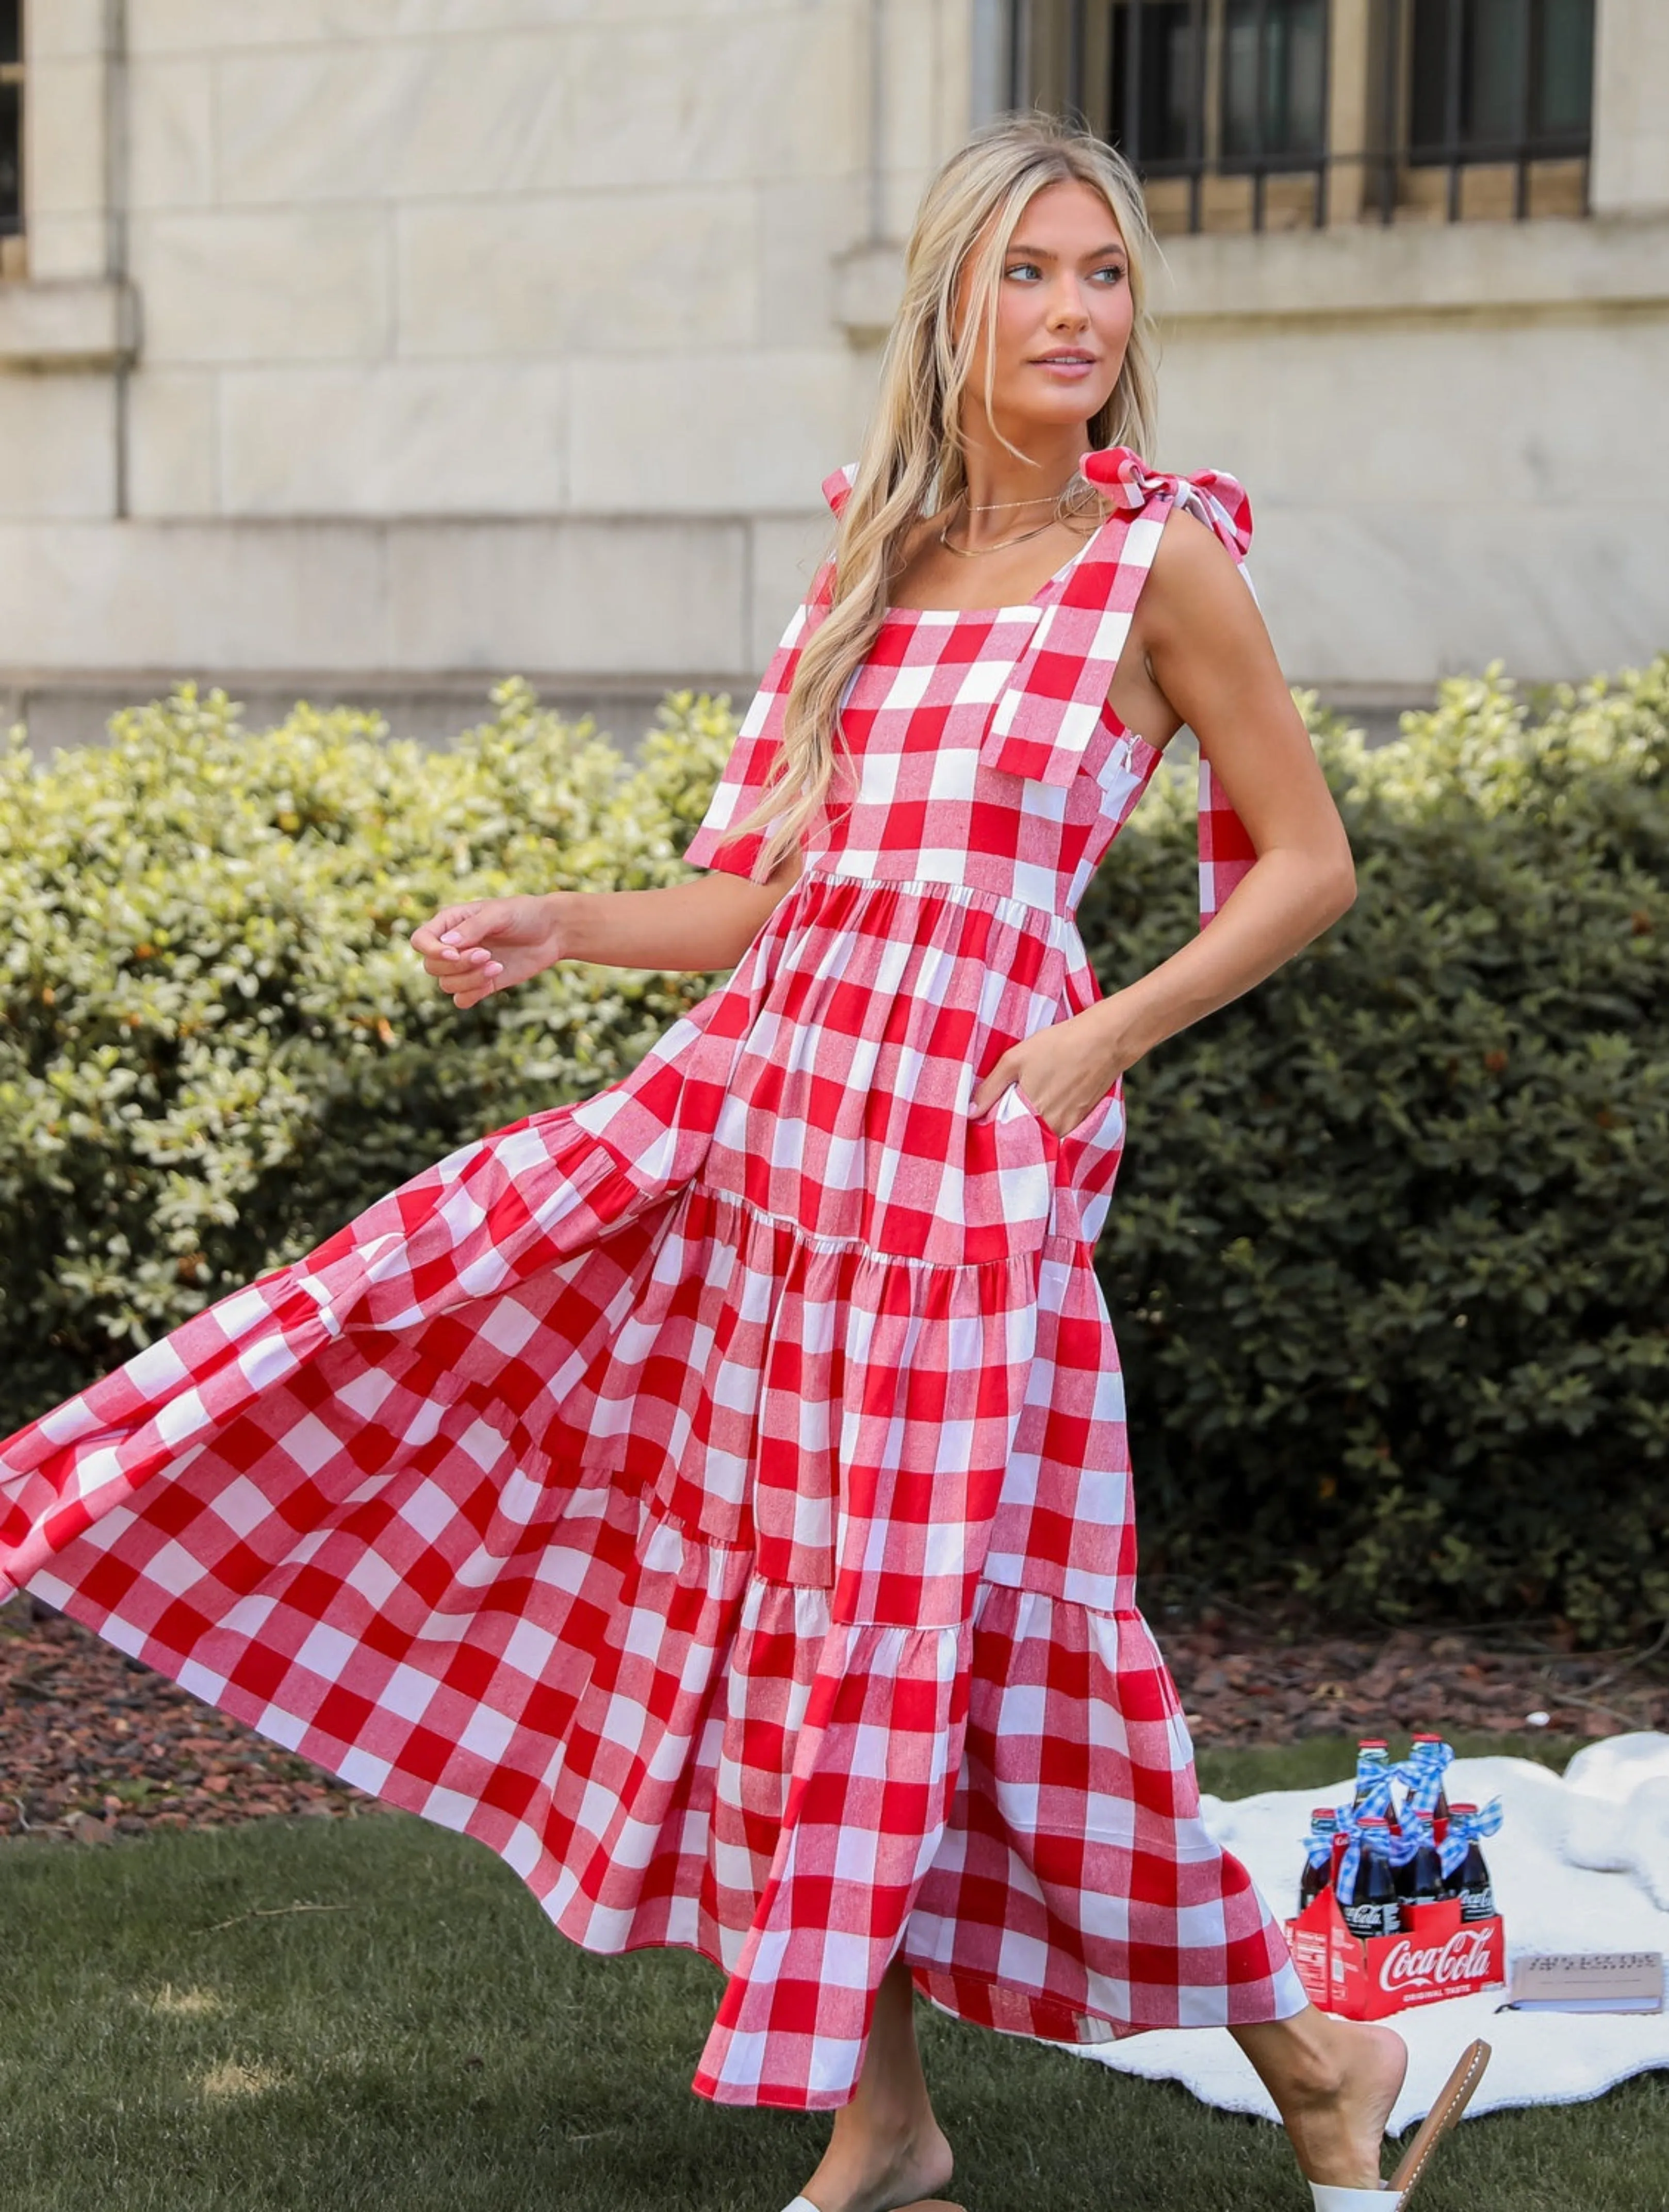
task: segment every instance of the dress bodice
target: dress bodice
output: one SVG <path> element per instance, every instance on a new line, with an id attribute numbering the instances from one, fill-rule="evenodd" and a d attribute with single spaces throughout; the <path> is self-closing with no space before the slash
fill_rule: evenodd
<path id="1" fill-rule="evenodd" d="M 864 880 L 954 886 L 1070 920 L 1095 869 L 1150 783 L 1161 755 L 1121 724 L 1108 701 L 1110 684 L 1168 518 L 1179 506 L 1194 512 L 1241 562 L 1250 538 L 1250 510 L 1241 486 L 1217 471 L 1193 478 L 1155 474 L 1125 448 L 1087 454 L 1081 466 L 1113 508 L 1083 546 L 1028 603 L 992 610 L 890 610 L 842 699 L 841 727 L 847 757 L 831 787 L 822 824 L 805 839 L 806 869 Z M 688 856 L 694 864 L 753 873 L 764 838 L 728 834 L 758 803 L 775 761 L 799 652 L 828 605 L 832 576 L 825 567 L 792 620 L 742 727 L 734 753 Z M 1204 759 L 1200 767 L 1201 918 L 1210 920 L 1254 855 Z M 851 470 L 831 476 L 823 489 L 838 515 L 851 491 Z"/>

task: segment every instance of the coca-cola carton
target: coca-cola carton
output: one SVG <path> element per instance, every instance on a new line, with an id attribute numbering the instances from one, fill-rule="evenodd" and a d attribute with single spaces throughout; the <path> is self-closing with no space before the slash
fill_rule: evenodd
<path id="1" fill-rule="evenodd" d="M 1296 1918 L 1285 1924 L 1296 1972 L 1309 1999 L 1317 2007 L 1350 2019 L 1375 2020 L 1411 2008 L 1495 1988 L 1503 1983 L 1504 1938 L 1499 1915 L 1464 1922 L 1459 1898 L 1404 1907 L 1404 1928 L 1398 1933 L 1362 1938 L 1352 1934 L 1344 1921 L 1332 1886 L 1324 1888 Z"/>

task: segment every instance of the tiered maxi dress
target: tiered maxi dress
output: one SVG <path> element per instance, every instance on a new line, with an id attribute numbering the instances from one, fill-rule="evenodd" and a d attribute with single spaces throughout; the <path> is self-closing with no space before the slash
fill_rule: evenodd
<path id="1" fill-rule="evenodd" d="M 1303 2007 L 1280 1932 L 1243 1869 L 1205 1832 L 1179 1700 L 1135 1601 L 1132 1508 L 1117 1348 L 1091 1262 L 1122 1143 L 1120 1091 L 1059 1138 L 1015 1087 L 979 1117 L 971 1094 L 1004 1049 L 1095 997 L 1073 908 L 1159 759 L 1106 704 L 1120 646 L 1171 507 L 1189 505 L 1240 555 L 1249 526 L 1230 479 L 1158 477 L 1118 449 L 1087 458 L 1114 512 L 1035 601 L 990 612 L 892 611 L 843 710 L 853 768 L 784 897 L 733 971 L 616 1085 L 485 1138 L 382 1200 L 310 1255 L 230 1296 L 0 1448 L 0 1594 L 23 1585 L 205 1699 L 368 1791 L 490 1845 L 525 1879 L 559 1929 L 592 1951 L 695 1946 L 729 1978 L 694 2086 L 719 2101 L 827 2108 L 852 2094 L 882 1972 L 901 1954 L 922 1992 L 962 2018 L 1076 2045 L 1146 2028 L 1264 2021 Z M 689 858 L 747 873 L 761 841 L 723 837 L 762 789 L 819 580 L 768 672 Z M 1248 848 L 1207 787 L 1201 811 L 1207 912 L 1245 866 Z"/>

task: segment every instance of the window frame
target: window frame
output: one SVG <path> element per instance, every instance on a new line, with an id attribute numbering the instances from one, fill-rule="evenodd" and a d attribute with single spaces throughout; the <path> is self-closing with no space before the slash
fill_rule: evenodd
<path id="1" fill-rule="evenodd" d="M 17 55 L 15 60 L 0 59 L 0 91 L 15 94 L 15 119 L 16 208 L 14 215 L 0 208 L 0 282 L 20 281 L 27 274 L 24 242 L 27 234 L 25 136 L 27 129 L 26 86 L 27 9 L 16 0 Z"/>

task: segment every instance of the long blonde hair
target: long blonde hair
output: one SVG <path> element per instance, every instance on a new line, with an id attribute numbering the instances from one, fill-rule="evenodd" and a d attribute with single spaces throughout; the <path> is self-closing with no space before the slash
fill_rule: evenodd
<path id="1" fill-rule="evenodd" d="M 1057 183 L 1082 182 L 1106 199 L 1126 245 L 1134 320 L 1116 387 L 1087 427 L 1090 447 L 1122 444 L 1146 452 L 1156 410 L 1153 327 L 1146 306 L 1146 254 L 1152 242 L 1138 179 L 1123 157 L 1091 136 L 1040 114 L 1005 118 L 982 129 L 944 164 L 926 191 L 907 252 L 903 298 L 883 356 L 877 398 L 828 557 L 827 609 L 813 607 L 786 708 L 780 750 L 759 805 L 729 834 L 769 830 L 758 873 L 768 876 L 822 812 L 835 770 L 840 706 L 849 679 L 869 654 L 887 609 L 892 578 L 906 538 L 922 517 L 950 503 L 966 486 L 961 410 L 983 349 L 983 398 L 988 418 L 993 400 L 997 301 L 1005 258 L 1023 211 L 1036 192 Z M 987 223 L 992 226 L 973 271 L 968 309 L 959 339 L 952 332 L 961 276 Z M 1093 487 L 1077 485 L 1077 507 L 1098 506 Z"/>

